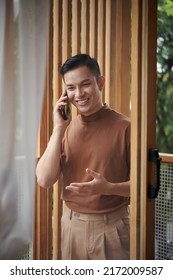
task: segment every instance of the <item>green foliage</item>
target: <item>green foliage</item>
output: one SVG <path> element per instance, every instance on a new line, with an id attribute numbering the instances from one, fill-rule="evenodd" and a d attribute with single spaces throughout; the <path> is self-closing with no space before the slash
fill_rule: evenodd
<path id="1" fill-rule="evenodd" d="M 156 125 L 157 139 L 157 147 L 160 152 L 173 153 L 173 0 L 158 0 L 158 36 L 157 59 L 158 64 L 157 79 L 157 121 Z"/>

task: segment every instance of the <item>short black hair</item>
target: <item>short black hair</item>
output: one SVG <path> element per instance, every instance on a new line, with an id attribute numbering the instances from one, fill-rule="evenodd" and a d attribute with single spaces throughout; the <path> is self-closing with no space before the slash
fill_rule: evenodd
<path id="1" fill-rule="evenodd" d="M 96 78 L 97 79 L 99 78 L 101 74 L 100 72 L 100 68 L 96 59 L 95 58 L 91 58 L 88 54 L 78 54 L 76 55 L 71 57 L 67 59 L 60 69 L 60 73 L 64 79 L 64 74 L 79 67 L 84 66 L 88 67 L 89 69 L 93 74 Z"/>

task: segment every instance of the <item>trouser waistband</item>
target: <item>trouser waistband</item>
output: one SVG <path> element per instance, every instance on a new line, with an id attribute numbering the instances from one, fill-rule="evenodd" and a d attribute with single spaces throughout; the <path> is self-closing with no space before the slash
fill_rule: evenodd
<path id="1" fill-rule="evenodd" d="M 120 208 L 113 212 L 100 214 L 89 214 L 81 213 L 73 211 L 67 207 L 66 207 L 65 211 L 65 215 L 68 215 L 69 219 L 78 219 L 86 221 L 97 221 L 102 220 L 106 221 L 114 219 L 115 220 L 120 218 L 124 216 L 129 214 L 129 208 L 128 206 L 124 206 Z"/>

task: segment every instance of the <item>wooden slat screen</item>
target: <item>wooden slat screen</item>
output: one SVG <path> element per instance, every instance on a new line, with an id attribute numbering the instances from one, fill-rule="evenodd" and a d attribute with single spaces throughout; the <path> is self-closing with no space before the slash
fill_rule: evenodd
<path id="1" fill-rule="evenodd" d="M 88 53 L 97 59 L 100 65 L 101 71 L 106 79 L 106 83 L 104 93 L 104 98 L 105 102 L 114 108 L 128 115 L 130 111 L 129 107 L 130 99 L 130 19 L 130 0 L 73 0 L 54 0 L 54 61 L 53 59 L 55 73 L 53 81 L 54 87 L 54 105 L 58 98 L 62 93 L 63 85 L 57 72 L 57 66 L 60 66 L 70 56 L 80 53 Z M 60 257 L 60 219 L 61 205 L 59 202 L 59 192 L 56 190 L 61 187 L 56 184 L 54 188 L 54 235 L 53 258 L 58 260 Z M 72 114 L 74 117 L 77 113 L 75 108 L 72 108 Z"/>
<path id="2" fill-rule="evenodd" d="M 127 115 L 130 114 L 129 104 L 130 96 L 130 58 L 131 20 L 130 16 L 131 6 L 131 0 L 54 0 L 54 64 L 60 67 L 63 62 L 70 56 L 80 53 L 89 53 L 90 55 L 98 60 L 101 70 L 106 79 L 106 84 L 104 94 L 105 101 L 111 106 Z M 60 80 L 59 83 L 59 87 L 64 88 Z M 58 73 L 56 72 L 55 78 L 58 79 Z M 61 89 L 58 94 L 61 95 Z"/>
<path id="3" fill-rule="evenodd" d="M 88 53 L 97 59 L 101 69 L 102 74 L 105 76 L 106 82 L 105 88 L 103 94 L 104 101 L 113 108 L 127 115 L 130 115 L 130 51 L 131 11 L 130 0 L 54 0 L 52 12 L 53 16 L 53 92 L 53 97 L 49 96 L 54 106 L 56 102 L 62 93 L 64 86 L 59 73 L 60 67 L 67 58 L 78 53 Z M 60 223 L 62 204 L 60 200 L 60 191 L 62 182 L 60 181 L 54 185 L 53 202 L 53 259 L 60 259 Z M 73 118 L 77 114 L 76 109 L 72 107 L 72 114 Z M 47 116 L 48 123 L 52 123 L 52 116 Z M 45 226 L 51 226 L 45 224 Z"/>

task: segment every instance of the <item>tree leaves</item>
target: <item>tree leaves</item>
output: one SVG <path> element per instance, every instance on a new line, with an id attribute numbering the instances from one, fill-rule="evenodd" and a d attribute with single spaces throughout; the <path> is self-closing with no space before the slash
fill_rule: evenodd
<path id="1" fill-rule="evenodd" d="M 173 0 L 158 0 L 158 34 L 157 57 L 157 111 L 156 125 L 157 139 L 157 147 L 160 152 L 173 153 L 173 27 Z"/>

